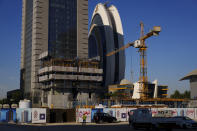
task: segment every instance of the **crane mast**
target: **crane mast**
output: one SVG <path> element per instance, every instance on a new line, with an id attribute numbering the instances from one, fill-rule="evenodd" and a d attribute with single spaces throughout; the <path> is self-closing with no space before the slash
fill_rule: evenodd
<path id="1" fill-rule="evenodd" d="M 140 57 L 140 74 L 139 78 L 140 88 L 140 96 L 141 94 L 140 98 L 143 99 L 147 99 L 148 97 L 148 86 L 147 82 L 148 84 L 147 69 L 147 54 L 146 56 L 147 47 L 145 43 L 145 40 L 144 39 L 140 39 L 142 45 L 139 49 Z M 141 29 L 140 36 L 140 38 L 143 38 L 144 36 L 144 25 L 141 21 L 140 25 Z"/>

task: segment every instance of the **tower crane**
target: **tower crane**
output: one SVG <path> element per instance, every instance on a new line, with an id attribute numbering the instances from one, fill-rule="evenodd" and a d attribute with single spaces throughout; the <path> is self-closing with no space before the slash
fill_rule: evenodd
<path id="1" fill-rule="evenodd" d="M 132 46 L 135 48 L 138 48 L 138 50 L 140 54 L 140 75 L 139 79 L 140 87 L 140 98 L 143 99 L 147 99 L 148 97 L 148 86 L 147 82 L 148 84 L 147 69 L 147 60 L 146 55 L 147 47 L 145 43 L 145 40 L 150 37 L 154 36 L 158 36 L 161 30 L 161 27 L 159 26 L 154 26 L 152 30 L 148 33 L 145 36 L 144 33 L 144 25 L 141 21 L 140 25 L 141 29 L 141 34 L 139 39 L 133 42 L 127 44 L 122 47 L 107 54 L 106 56 L 111 56 L 123 50 Z"/>

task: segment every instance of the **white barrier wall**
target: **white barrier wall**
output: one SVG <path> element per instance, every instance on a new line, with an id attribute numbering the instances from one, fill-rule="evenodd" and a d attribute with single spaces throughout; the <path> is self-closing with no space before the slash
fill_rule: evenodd
<path id="1" fill-rule="evenodd" d="M 191 118 L 192 119 L 197 119 L 197 108 L 152 108 L 151 110 L 153 118 L 154 117 L 158 116 L 163 117 L 167 117 L 182 116 L 186 116 Z M 131 112 L 129 111 L 134 110 L 138 108 L 104 108 L 103 111 L 105 113 L 107 113 L 114 117 L 116 117 L 117 121 L 128 121 L 129 119 L 128 112 Z M 76 110 L 76 122 L 83 122 L 82 117 L 84 113 L 87 114 L 87 118 L 86 120 L 87 122 L 91 122 L 91 109 L 80 108 Z"/>
<path id="2" fill-rule="evenodd" d="M 16 110 L 16 114 L 17 118 L 16 118 L 18 122 L 23 123 L 46 123 L 46 109 L 44 108 L 17 108 Z"/>
<path id="3" fill-rule="evenodd" d="M 197 108 L 195 108 L 195 119 L 197 119 Z"/>
<path id="4" fill-rule="evenodd" d="M 195 119 L 195 108 L 186 108 L 186 116 L 190 117 L 191 119 Z M 196 117 L 196 119 L 197 119 L 197 118 Z"/>
<path id="5" fill-rule="evenodd" d="M 151 109 L 152 113 L 153 118 L 154 117 L 158 116 L 165 117 L 183 116 L 186 116 L 191 118 L 192 119 L 197 119 L 197 109 L 193 108 L 153 108 Z"/>
<path id="6" fill-rule="evenodd" d="M 17 108 L 16 111 L 17 121 L 20 123 L 31 123 L 32 121 L 32 108 Z"/>
<path id="7" fill-rule="evenodd" d="M 27 123 L 31 123 L 29 122 L 36 123 L 46 123 L 46 109 L 44 108 L 17 108 L 16 111 L 17 120 L 18 122 Z M 154 117 L 158 116 L 163 117 L 184 116 L 190 117 L 192 119 L 197 119 L 197 108 L 152 108 L 151 110 L 153 118 Z M 128 112 L 132 111 L 130 110 L 134 110 L 137 108 L 102 108 L 103 112 L 110 114 L 112 116 L 117 118 L 117 121 L 128 121 L 129 119 Z M 85 113 L 86 117 L 86 122 L 91 122 L 92 113 L 92 109 L 90 108 L 77 108 L 76 111 L 76 122 L 83 122 L 83 116 Z"/>
<path id="8" fill-rule="evenodd" d="M 127 121 L 127 117 L 128 113 L 127 115 L 127 109 L 125 108 L 116 108 L 116 117 L 117 121 Z"/>
<path id="9" fill-rule="evenodd" d="M 156 108 L 158 109 L 155 108 L 150 110 L 152 110 L 152 116 L 157 117 L 169 117 L 178 116 L 177 108 Z"/>
<path id="10" fill-rule="evenodd" d="M 186 108 L 177 108 L 178 116 L 186 116 Z"/>
<path id="11" fill-rule="evenodd" d="M 152 115 L 153 117 L 157 115 L 158 113 L 158 112 L 157 108 L 153 108 L 151 109 Z"/>
<path id="12" fill-rule="evenodd" d="M 178 116 L 178 108 L 168 108 L 168 110 L 172 110 L 172 116 Z"/>
<path id="13" fill-rule="evenodd" d="M 86 117 L 86 122 L 91 122 L 91 109 L 89 108 L 79 108 L 77 109 L 76 110 L 76 122 L 83 122 L 83 116 L 85 113 Z"/>
<path id="14" fill-rule="evenodd" d="M 32 123 L 46 123 L 46 109 L 40 108 L 32 108 Z"/>

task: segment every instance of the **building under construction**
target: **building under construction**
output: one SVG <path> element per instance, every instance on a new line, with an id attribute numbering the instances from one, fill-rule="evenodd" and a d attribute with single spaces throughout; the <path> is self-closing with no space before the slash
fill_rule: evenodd
<path id="1" fill-rule="evenodd" d="M 92 71 L 87 70 L 78 66 L 84 67 L 85 63 L 87 63 L 88 55 L 88 0 L 23 0 L 22 19 L 22 27 L 21 50 L 21 74 L 20 87 L 24 98 L 32 100 L 33 107 L 40 107 L 47 104 L 56 108 L 66 108 L 68 97 L 69 95 L 64 92 L 61 93 L 59 89 L 64 90 L 61 88 L 67 87 L 65 90 L 70 87 L 78 86 L 79 84 L 72 81 L 84 79 L 83 81 L 89 80 Z M 102 79 L 98 79 L 97 76 L 92 77 L 92 79 L 97 79 L 95 83 L 102 81 Z M 51 89 L 50 87 L 54 88 L 51 94 L 45 91 Z M 86 82 L 81 82 L 80 87 L 84 84 L 84 86 Z M 103 74 L 100 69 L 98 74 Z M 86 73 L 89 75 L 82 75 L 82 73 Z M 42 87 L 47 87 L 44 91 Z M 58 96 L 55 94 L 64 94 Z M 99 67 L 95 67 L 97 68 L 92 69 L 99 69 Z M 62 80 L 68 80 L 63 82 Z M 81 94 L 81 96 L 87 96 Z M 68 81 L 70 78 L 70 82 Z M 80 62 L 77 64 L 75 63 Z"/>
<path id="2" fill-rule="evenodd" d="M 140 83 L 138 82 L 132 83 L 129 81 L 125 79 L 121 81 L 120 84 L 110 85 L 109 84 L 108 91 L 111 95 L 115 93 L 119 95 L 122 95 L 122 98 L 139 99 L 140 99 Z M 168 86 L 166 85 L 158 85 L 158 81 L 156 80 L 152 82 L 148 82 L 148 86 L 147 84 L 148 90 L 148 99 L 161 98 L 167 98 L 167 96 Z"/>
<path id="3" fill-rule="evenodd" d="M 39 77 L 39 81 L 41 84 L 40 88 L 42 91 L 42 106 L 45 106 L 53 108 L 72 108 L 77 101 L 85 105 L 87 103 L 85 102 L 90 102 L 94 103 L 99 96 L 99 94 L 103 92 L 102 83 L 103 79 L 102 74 L 103 76 L 103 70 L 98 60 L 84 59 L 67 60 L 61 59 L 55 59 L 51 58 L 46 52 L 42 54 L 41 54 L 39 58 L 41 61 L 41 69 L 39 69 L 38 73 Z"/>

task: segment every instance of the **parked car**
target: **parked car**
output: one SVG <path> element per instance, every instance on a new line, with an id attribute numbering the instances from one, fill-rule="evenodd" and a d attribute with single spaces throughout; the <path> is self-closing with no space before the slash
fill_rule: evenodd
<path id="1" fill-rule="evenodd" d="M 116 118 L 112 116 L 107 113 L 95 113 L 93 117 L 93 121 L 97 123 L 106 122 L 112 123 L 113 122 L 117 121 L 117 119 Z"/>
<path id="2" fill-rule="evenodd" d="M 171 118 L 175 121 L 176 121 L 177 126 L 179 126 L 181 128 L 197 128 L 197 122 L 188 117 L 184 116 L 178 116 Z"/>

